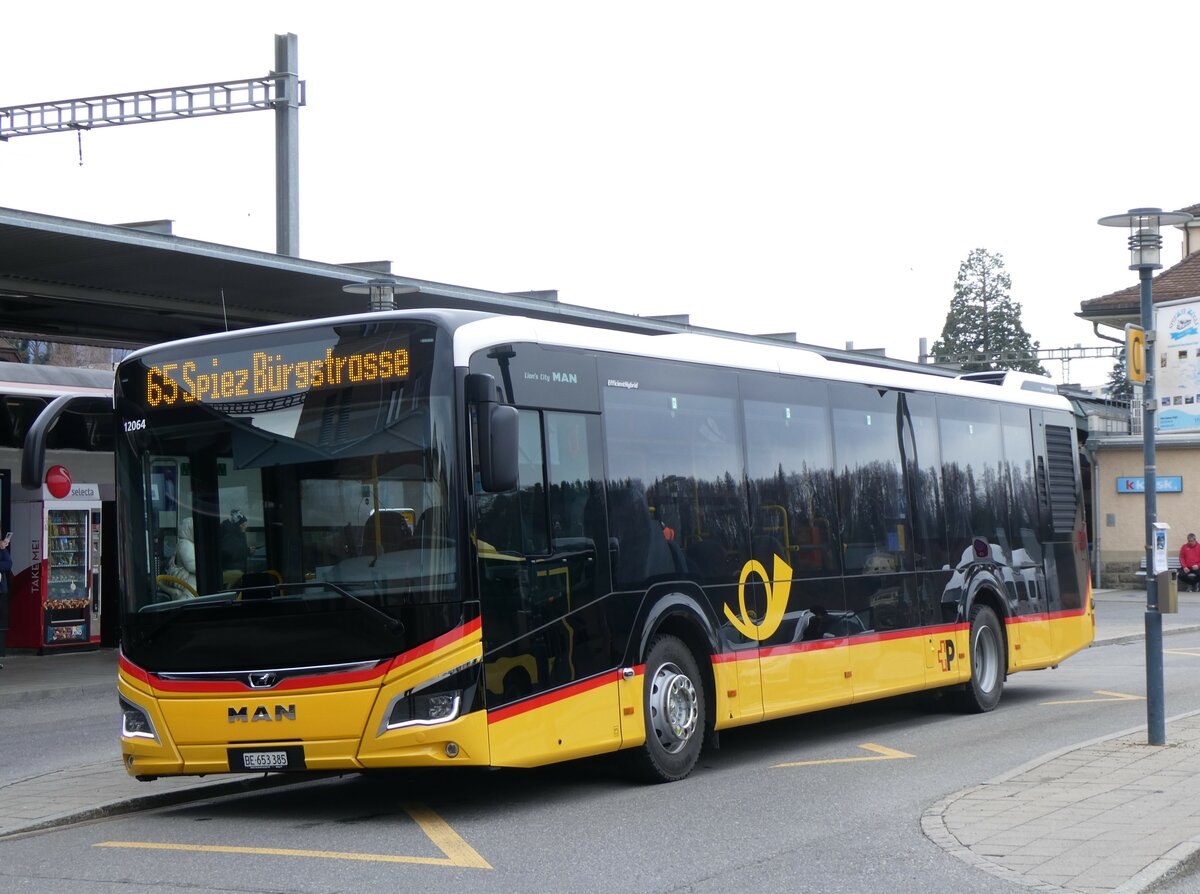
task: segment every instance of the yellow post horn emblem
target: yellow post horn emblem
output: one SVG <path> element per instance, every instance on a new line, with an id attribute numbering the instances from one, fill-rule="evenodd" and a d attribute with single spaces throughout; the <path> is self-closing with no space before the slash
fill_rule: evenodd
<path id="1" fill-rule="evenodd" d="M 753 559 L 744 565 L 739 579 L 738 596 L 740 615 L 735 615 L 728 604 L 724 605 L 724 613 L 732 625 L 747 638 L 759 641 L 767 639 L 779 628 L 789 600 L 792 572 L 792 568 L 779 555 L 774 555 L 774 571 L 773 580 L 767 574 L 763 564 Z M 749 619 L 745 595 L 746 582 L 751 574 L 757 574 L 763 582 L 767 597 L 767 609 L 760 624 L 756 624 Z"/>

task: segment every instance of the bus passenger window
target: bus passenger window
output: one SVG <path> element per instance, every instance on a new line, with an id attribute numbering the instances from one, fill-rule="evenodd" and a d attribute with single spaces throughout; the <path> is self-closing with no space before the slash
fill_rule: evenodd
<path id="1" fill-rule="evenodd" d="M 543 477 L 543 448 L 540 413 L 522 409 L 519 416 L 519 476 L 517 489 L 510 492 L 480 495 L 478 502 L 477 538 L 498 552 L 520 555 L 544 555 L 548 550 L 546 498 Z"/>

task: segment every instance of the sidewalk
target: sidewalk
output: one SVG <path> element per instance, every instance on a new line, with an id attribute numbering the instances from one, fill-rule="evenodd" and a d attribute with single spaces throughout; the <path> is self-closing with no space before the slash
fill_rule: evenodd
<path id="1" fill-rule="evenodd" d="M 116 737 L 119 721 L 116 690 L 117 651 L 113 649 L 49 655 L 8 654 L 0 660 L 0 709 L 16 708 L 51 699 L 79 695 L 111 701 L 114 733 L 113 757 L 0 786 L 0 837 L 108 815 L 297 782 L 303 777 L 246 775 L 164 778 L 148 783 L 130 778 L 121 765 Z"/>
<path id="2" fill-rule="evenodd" d="M 924 834 L 949 852 L 980 869 L 1037 891 L 1110 892 L 1139 892 L 1200 850 L 1200 717 L 1200 713 L 1167 719 L 1167 747 L 1146 746 L 1144 727 L 1051 753 L 997 778 L 955 794 L 932 806 L 921 819 Z M 0 836 L 134 810 L 300 781 L 308 776 L 224 776 L 139 782 L 126 775 L 118 760 L 110 759 L 0 786 Z M 0 671 L 0 710 L 70 693 L 112 699 L 116 726 L 116 651 L 103 651 L 49 656 L 9 655 Z M 1096 591 L 1097 645 L 1144 639 L 1144 591 Z M 1179 613 L 1163 614 L 1164 634 L 1200 631 L 1200 594 L 1179 594 Z"/>
<path id="3" fill-rule="evenodd" d="M 987 782 L 952 795 L 929 807 L 921 821 L 926 837 L 969 864 L 1018 885 L 1038 891 L 1131 894 L 1145 890 L 1200 851 L 1200 712 L 1167 718 L 1165 748 L 1147 745 L 1145 725 L 1048 754 Z M 1094 592 L 1097 621 L 1096 646 L 1144 640 L 1145 591 L 1103 590 Z M 1200 594 L 1179 593 L 1179 612 L 1162 615 L 1164 635 L 1200 631 Z"/>

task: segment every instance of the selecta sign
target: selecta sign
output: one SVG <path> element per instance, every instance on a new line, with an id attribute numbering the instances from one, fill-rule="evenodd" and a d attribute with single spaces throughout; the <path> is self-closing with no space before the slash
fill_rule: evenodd
<path id="1" fill-rule="evenodd" d="M 60 464 L 52 467 L 47 471 L 43 488 L 43 498 L 48 501 L 53 500 L 75 500 L 96 501 L 100 500 L 100 489 L 97 483 L 74 483 L 68 470 Z"/>

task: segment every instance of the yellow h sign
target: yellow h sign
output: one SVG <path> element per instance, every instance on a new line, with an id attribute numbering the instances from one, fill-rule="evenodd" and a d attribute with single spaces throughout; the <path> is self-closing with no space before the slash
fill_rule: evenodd
<path id="1" fill-rule="evenodd" d="M 1125 329 L 1126 338 L 1125 343 L 1127 377 L 1132 384 L 1144 385 L 1146 376 L 1145 363 L 1145 332 L 1142 327 L 1134 324 L 1126 324 Z"/>

